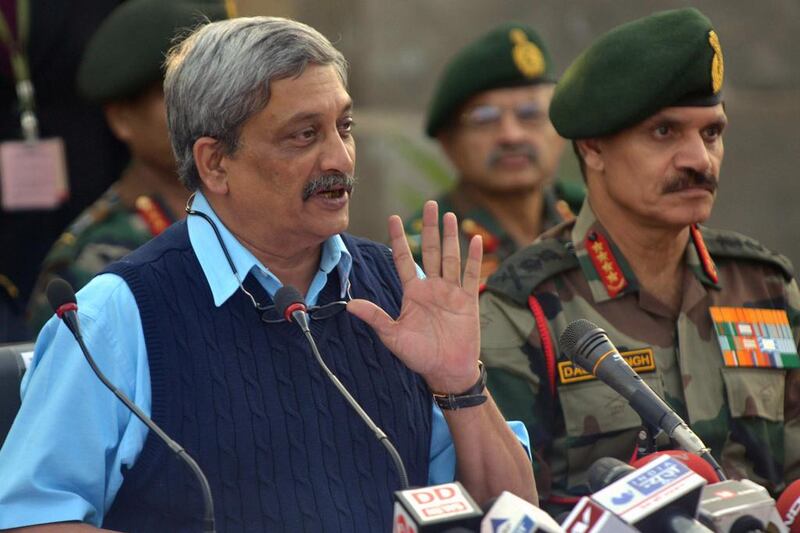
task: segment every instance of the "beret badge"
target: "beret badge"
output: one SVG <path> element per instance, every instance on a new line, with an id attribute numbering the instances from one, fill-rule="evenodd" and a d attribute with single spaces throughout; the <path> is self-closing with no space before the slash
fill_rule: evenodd
<path id="1" fill-rule="evenodd" d="M 534 78 L 542 75 L 545 70 L 545 61 L 542 52 L 533 42 L 529 41 L 527 35 L 522 29 L 515 28 L 509 31 L 509 38 L 514 45 L 512 49 L 512 57 L 515 65 L 520 72 L 527 78 Z"/>
<path id="2" fill-rule="evenodd" d="M 723 57 L 719 39 L 716 33 L 712 30 L 710 30 L 708 36 L 709 43 L 714 52 L 711 64 L 711 68 L 712 90 L 714 94 L 718 93 L 721 89 L 723 84 L 724 68 Z"/>

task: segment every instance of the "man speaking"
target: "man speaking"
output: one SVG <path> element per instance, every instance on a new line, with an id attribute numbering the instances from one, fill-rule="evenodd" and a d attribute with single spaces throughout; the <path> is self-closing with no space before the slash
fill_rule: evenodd
<path id="1" fill-rule="evenodd" d="M 503 419 L 484 386 L 486 376 L 479 362 L 478 292 L 481 252 L 480 237 L 472 240 L 462 277 L 455 216 L 446 216 L 441 241 L 434 202 L 425 210 L 426 279 L 419 279 L 398 217 L 388 221 L 393 250 L 345 234 L 354 168 L 353 105 L 346 89 L 346 61 L 327 39 L 308 26 L 286 19 L 259 17 L 209 23 L 184 40 L 168 57 L 165 87 L 170 132 L 182 182 L 195 193 L 187 217 L 92 281 L 78 296 L 84 340 L 105 373 L 198 461 L 211 483 L 219 531 L 388 531 L 391 523 L 392 493 L 401 487 L 389 456 L 324 375 L 298 328 L 280 318 L 272 297 L 283 284 L 298 288 L 310 307 L 311 331 L 327 364 L 395 444 L 413 486 L 457 478 L 479 502 L 508 490 L 537 501 L 527 453 Z M 52 319 L 40 334 L 32 369 L 25 380 L 23 405 L 0 456 L 0 528 L 47 524 L 40 531 L 89 530 L 95 526 L 130 531 L 197 531 L 203 503 L 193 477 L 91 374 L 67 329 Z"/>

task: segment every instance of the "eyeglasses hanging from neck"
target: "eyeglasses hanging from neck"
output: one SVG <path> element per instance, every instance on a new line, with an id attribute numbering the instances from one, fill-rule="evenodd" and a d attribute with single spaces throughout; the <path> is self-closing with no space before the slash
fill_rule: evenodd
<path id="1" fill-rule="evenodd" d="M 261 315 L 261 320 L 266 323 L 278 323 L 285 322 L 285 318 L 280 315 L 273 304 L 265 305 L 258 302 L 251 292 L 244 287 L 243 280 L 237 270 L 230 254 L 214 221 L 207 214 L 192 208 L 196 193 L 192 193 L 187 202 L 185 208 L 187 215 L 197 216 L 205 220 L 212 228 L 225 257 L 237 281 L 239 288 L 250 300 L 255 308 Z M 345 310 L 348 301 L 352 299 L 350 279 L 345 279 L 345 286 L 346 299 L 308 307 L 306 311 L 311 320 L 320 320 L 329 318 Z"/>

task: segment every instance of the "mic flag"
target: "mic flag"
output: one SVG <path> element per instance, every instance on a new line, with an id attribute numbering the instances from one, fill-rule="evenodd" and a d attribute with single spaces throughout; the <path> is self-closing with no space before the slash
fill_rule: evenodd
<path id="1" fill-rule="evenodd" d="M 720 479 L 711 465 L 696 454 L 682 450 L 666 450 L 650 454 L 636 459 L 630 464 L 635 468 L 639 468 L 659 457 L 663 455 L 668 455 L 680 461 L 706 480 L 710 484 L 718 483 Z"/>
<path id="2" fill-rule="evenodd" d="M 777 501 L 777 509 L 785 525 L 791 533 L 800 533 L 800 480 L 796 480 L 787 487 L 780 496 Z"/>
<path id="3" fill-rule="evenodd" d="M 446 484 L 405 490 L 395 492 L 395 499 L 393 529 L 393 533 L 430 533 L 447 531 L 457 527 L 465 527 L 471 530 L 477 530 L 480 524 L 480 519 L 483 515 L 482 511 L 459 482 L 454 482 Z"/>
<path id="4" fill-rule="evenodd" d="M 584 496 L 578 502 L 562 524 L 566 533 L 625 533 L 639 531 L 611 512 L 594 502 L 588 497 Z"/>
<path id="5" fill-rule="evenodd" d="M 504 491 L 491 507 L 481 522 L 480 533 L 533 533 L 537 532 L 548 533 L 563 533 L 564 529 L 548 514 L 543 510 L 508 491 Z"/>
<path id="6" fill-rule="evenodd" d="M 697 512 L 702 488 L 705 484 L 705 480 L 679 461 L 669 456 L 661 456 L 641 468 L 626 474 L 591 496 L 592 501 L 616 515 L 630 525 L 644 531 L 677 531 L 679 523 L 694 527 L 691 523 Z M 605 458 L 617 462 L 626 468 L 633 470 L 630 466 L 611 458 Z"/>

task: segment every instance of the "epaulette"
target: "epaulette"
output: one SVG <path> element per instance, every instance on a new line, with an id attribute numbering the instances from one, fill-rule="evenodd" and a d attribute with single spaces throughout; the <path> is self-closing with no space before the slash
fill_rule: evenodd
<path id="1" fill-rule="evenodd" d="M 523 306 L 527 306 L 528 297 L 534 288 L 553 276 L 578 266 L 578 261 L 571 241 L 554 238 L 544 238 L 520 250 L 503 262 L 498 270 L 489 277 L 486 285 L 486 289 L 505 295 Z M 548 233 L 554 232 L 563 225 L 559 225 Z"/>
<path id="2" fill-rule="evenodd" d="M 710 255 L 715 258 L 722 258 L 741 259 L 765 262 L 778 268 L 787 280 L 792 279 L 794 275 L 793 265 L 788 258 L 765 247 L 756 240 L 733 231 L 713 229 L 704 226 L 700 226 L 702 236 Z"/>

